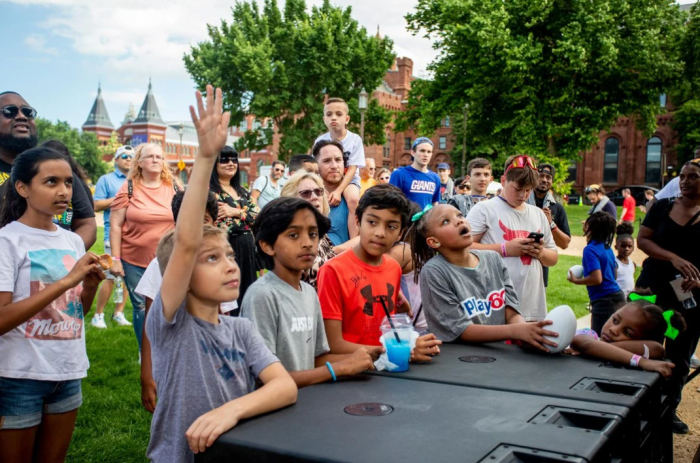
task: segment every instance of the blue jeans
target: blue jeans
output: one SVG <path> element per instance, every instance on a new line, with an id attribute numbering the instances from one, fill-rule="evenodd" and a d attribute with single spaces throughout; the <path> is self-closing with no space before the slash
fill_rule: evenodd
<path id="1" fill-rule="evenodd" d="M 41 423 L 43 414 L 59 414 L 68 412 L 78 408 L 82 405 L 81 379 L 61 381 L 47 381 L 28 379 L 20 379 L 0 377 L 0 429 L 24 429 L 36 426 Z"/>
<path id="2" fill-rule="evenodd" d="M 139 294 L 135 292 L 135 290 L 145 272 L 146 268 L 134 265 L 122 260 L 122 264 L 125 274 L 124 281 L 126 285 L 133 308 L 133 319 L 132 321 L 140 353 L 142 345 L 142 338 L 145 316 L 145 298 Z"/>

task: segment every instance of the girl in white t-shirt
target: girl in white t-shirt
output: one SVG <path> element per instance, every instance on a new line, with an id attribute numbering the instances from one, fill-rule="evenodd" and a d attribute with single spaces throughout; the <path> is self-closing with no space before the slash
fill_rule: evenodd
<path id="1" fill-rule="evenodd" d="M 84 316 L 91 306 L 99 284 L 105 276 L 100 269 L 98 256 L 85 251 L 83 242 L 79 236 L 54 224 L 53 217 L 67 211 L 72 195 L 73 175 L 70 166 L 61 154 L 47 148 L 35 148 L 22 153 L 15 159 L 10 178 L 6 183 L 0 209 L 0 335 L 0 461 L 64 461 L 72 436 L 78 409 L 82 402 L 81 379 L 86 376 L 88 365 L 84 336 Z"/>
<path id="2" fill-rule="evenodd" d="M 617 273 L 616 280 L 624 294 L 625 298 L 634 290 L 635 284 L 635 277 L 636 265 L 630 257 L 635 248 L 633 233 L 633 226 L 630 224 L 621 224 L 616 227 L 617 238 L 616 236 L 615 248 L 617 252 L 616 262 L 617 266 Z"/>

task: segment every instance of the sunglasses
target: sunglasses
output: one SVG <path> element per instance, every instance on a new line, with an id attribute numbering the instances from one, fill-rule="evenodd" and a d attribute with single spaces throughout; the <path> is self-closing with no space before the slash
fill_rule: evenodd
<path id="1" fill-rule="evenodd" d="M 515 158 L 510 165 L 506 168 L 506 172 L 513 168 L 514 169 L 523 169 L 528 167 L 532 170 L 537 170 L 537 168 L 534 164 L 533 160 L 528 156 L 523 155 Z"/>
<path id="2" fill-rule="evenodd" d="M 235 157 L 220 157 L 218 161 L 220 165 L 221 164 L 224 165 L 229 163 L 232 162 L 235 164 L 237 164 L 237 158 Z"/>
<path id="3" fill-rule="evenodd" d="M 302 198 L 306 200 L 307 200 L 311 199 L 312 195 L 312 194 L 320 198 L 324 196 L 324 190 L 321 188 L 317 188 L 315 189 L 303 190 L 298 192 L 298 195 Z"/>
<path id="4" fill-rule="evenodd" d="M 469 189 L 472 187 L 468 184 L 462 184 L 458 186 L 460 187 L 458 188 L 463 189 Z"/>
<path id="5" fill-rule="evenodd" d="M 593 193 L 600 193 L 601 191 L 601 189 L 597 186 L 590 186 L 585 188 L 585 192 L 586 194 Z"/>
<path id="6" fill-rule="evenodd" d="M 37 116 L 37 111 L 33 108 L 28 106 L 24 106 L 20 107 L 16 105 L 7 105 L 2 108 L 2 113 L 5 118 L 9 119 L 13 119 L 21 112 L 23 116 L 29 119 L 33 119 Z"/>
<path id="7" fill-rule="evenodd" d="M 284 169 L 280 169 L 276 168 L 275 170 L 274 168 L 274 172 L 284 172 Z"/>
<path id="8" fill-rule="evenodd" d="M 128 159 L 132 159 L 133 157 L 133 155 L 129 154 L 122 154 L 117 158 L 124 160 Z"/>

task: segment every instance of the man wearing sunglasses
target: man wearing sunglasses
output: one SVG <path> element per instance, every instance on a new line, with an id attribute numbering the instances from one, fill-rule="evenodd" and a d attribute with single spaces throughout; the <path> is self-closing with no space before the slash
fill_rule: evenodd
<path id="1" fill-rule="evenodd" d="M 251 197 L 257 204 L 260 210 L 269 202 L 279 197 L 283 185 L 280 181 L 284 175 L 285 165 L 283 161 L 275 160 L 272 164 L 269 176 L 261 176 L 257 178 L 252 187 Z"/>
<path id="2" fill-rule="evenodd" d="M 15 92 L 7 91 L 0 94 L 0 186 L 9 179 L 12 166 L 17 156 L 23 152 L 36 147 L 38 142 L 35 121 L 37 111 L 29 105 L 23 97 Z M 74 184 L 82 187 L 73 189 L 73 194 L 68 212 L 61 217 L 55 217 L 54 222 L 60 227 L 72 231 L 80 236 L 84 243 L 86 250 L 90 248 L 96 240 L 96 223 L 92 199 L 89 195 L 88 188 L 74 169 Z M 62 143 L 54 141 L 48 141 L 48 147 L 58 151 L 69 159 L 70 154 Z M 74 164 L 74 160 L 69 160 Z"/>
<path id="3" fill-rule="evenodd" d="M 100 177 L 96 185 L 94 200 L 95 212 L 104 211 L 103 215 L 104 223 L 104 247 L 105 253 L 111 255 L 110 236 L 110 213 L 111 205 L 117 193 L 126 179 L 131 166 L 135 151 L 131 146 L 126 145 L 118 148 L 114 157 L 115 171 Z M 100 287 L 97 298 L 96 311 L 91 322 L 92 326 L 99 328 L 107 328 L 104 318 L 104 309 L 111 296 L 114 284 L 114 276 L 107 270 L 105 280 Z M 122 326 L 126 320 L 122 314 L 126 298 L 124 298 L 122 303 L 116 305 L 113 319 Z"/>

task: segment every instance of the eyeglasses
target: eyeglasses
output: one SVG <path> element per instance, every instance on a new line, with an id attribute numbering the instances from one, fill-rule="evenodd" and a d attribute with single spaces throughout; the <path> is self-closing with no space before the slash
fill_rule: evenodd
<path id="1" fill-rule="evenodd" d="M 33 119 L 37 116 L 37 111 L 33 108 L 28 106 L 24 106 L 20 107 L 16 105 L 7 105 L 2 108 L 2 113 L 5 118 L 9 119 L 13 119 L 21 112 L 23 116 L 29 119 Z"/>
<path id="2" fill-rule="evenodd" d="M 515 158 L 510 165 L 506 168 L 505 172 L 508 172 L 512 168 L 517 169 L 529 167 L 532 170 L 538 170 L 534 164 L 533 160 L 529 156 L 523 155 Z"/>
<path id="3" fill-rule="evenodd" d="M 124 160 L 128 159 L 132 159 L 133 157 L 133 155 L 129 154 L 123 154 L 118 157 L 118 158 Z"/>
<path id="4" fill-rule="evenodd" d="M 218 161 L 220 165 L 221 164 L 223 165 L 233 162 L 231 163 L 237 164 L 237 158 L 235 157 L 220 157 Z"/>
<path id="5" fill-rule="evenodd" d="M 323 197 L 324 195 L 324 190 L 321 188 L 317 188 L 315 189 L 303 190 L 298 192 L 298 195 L 302 198 L 306 200 L 307 200 L 311 199 L 312 195 L 312 194 L 319 198 Z"/>

